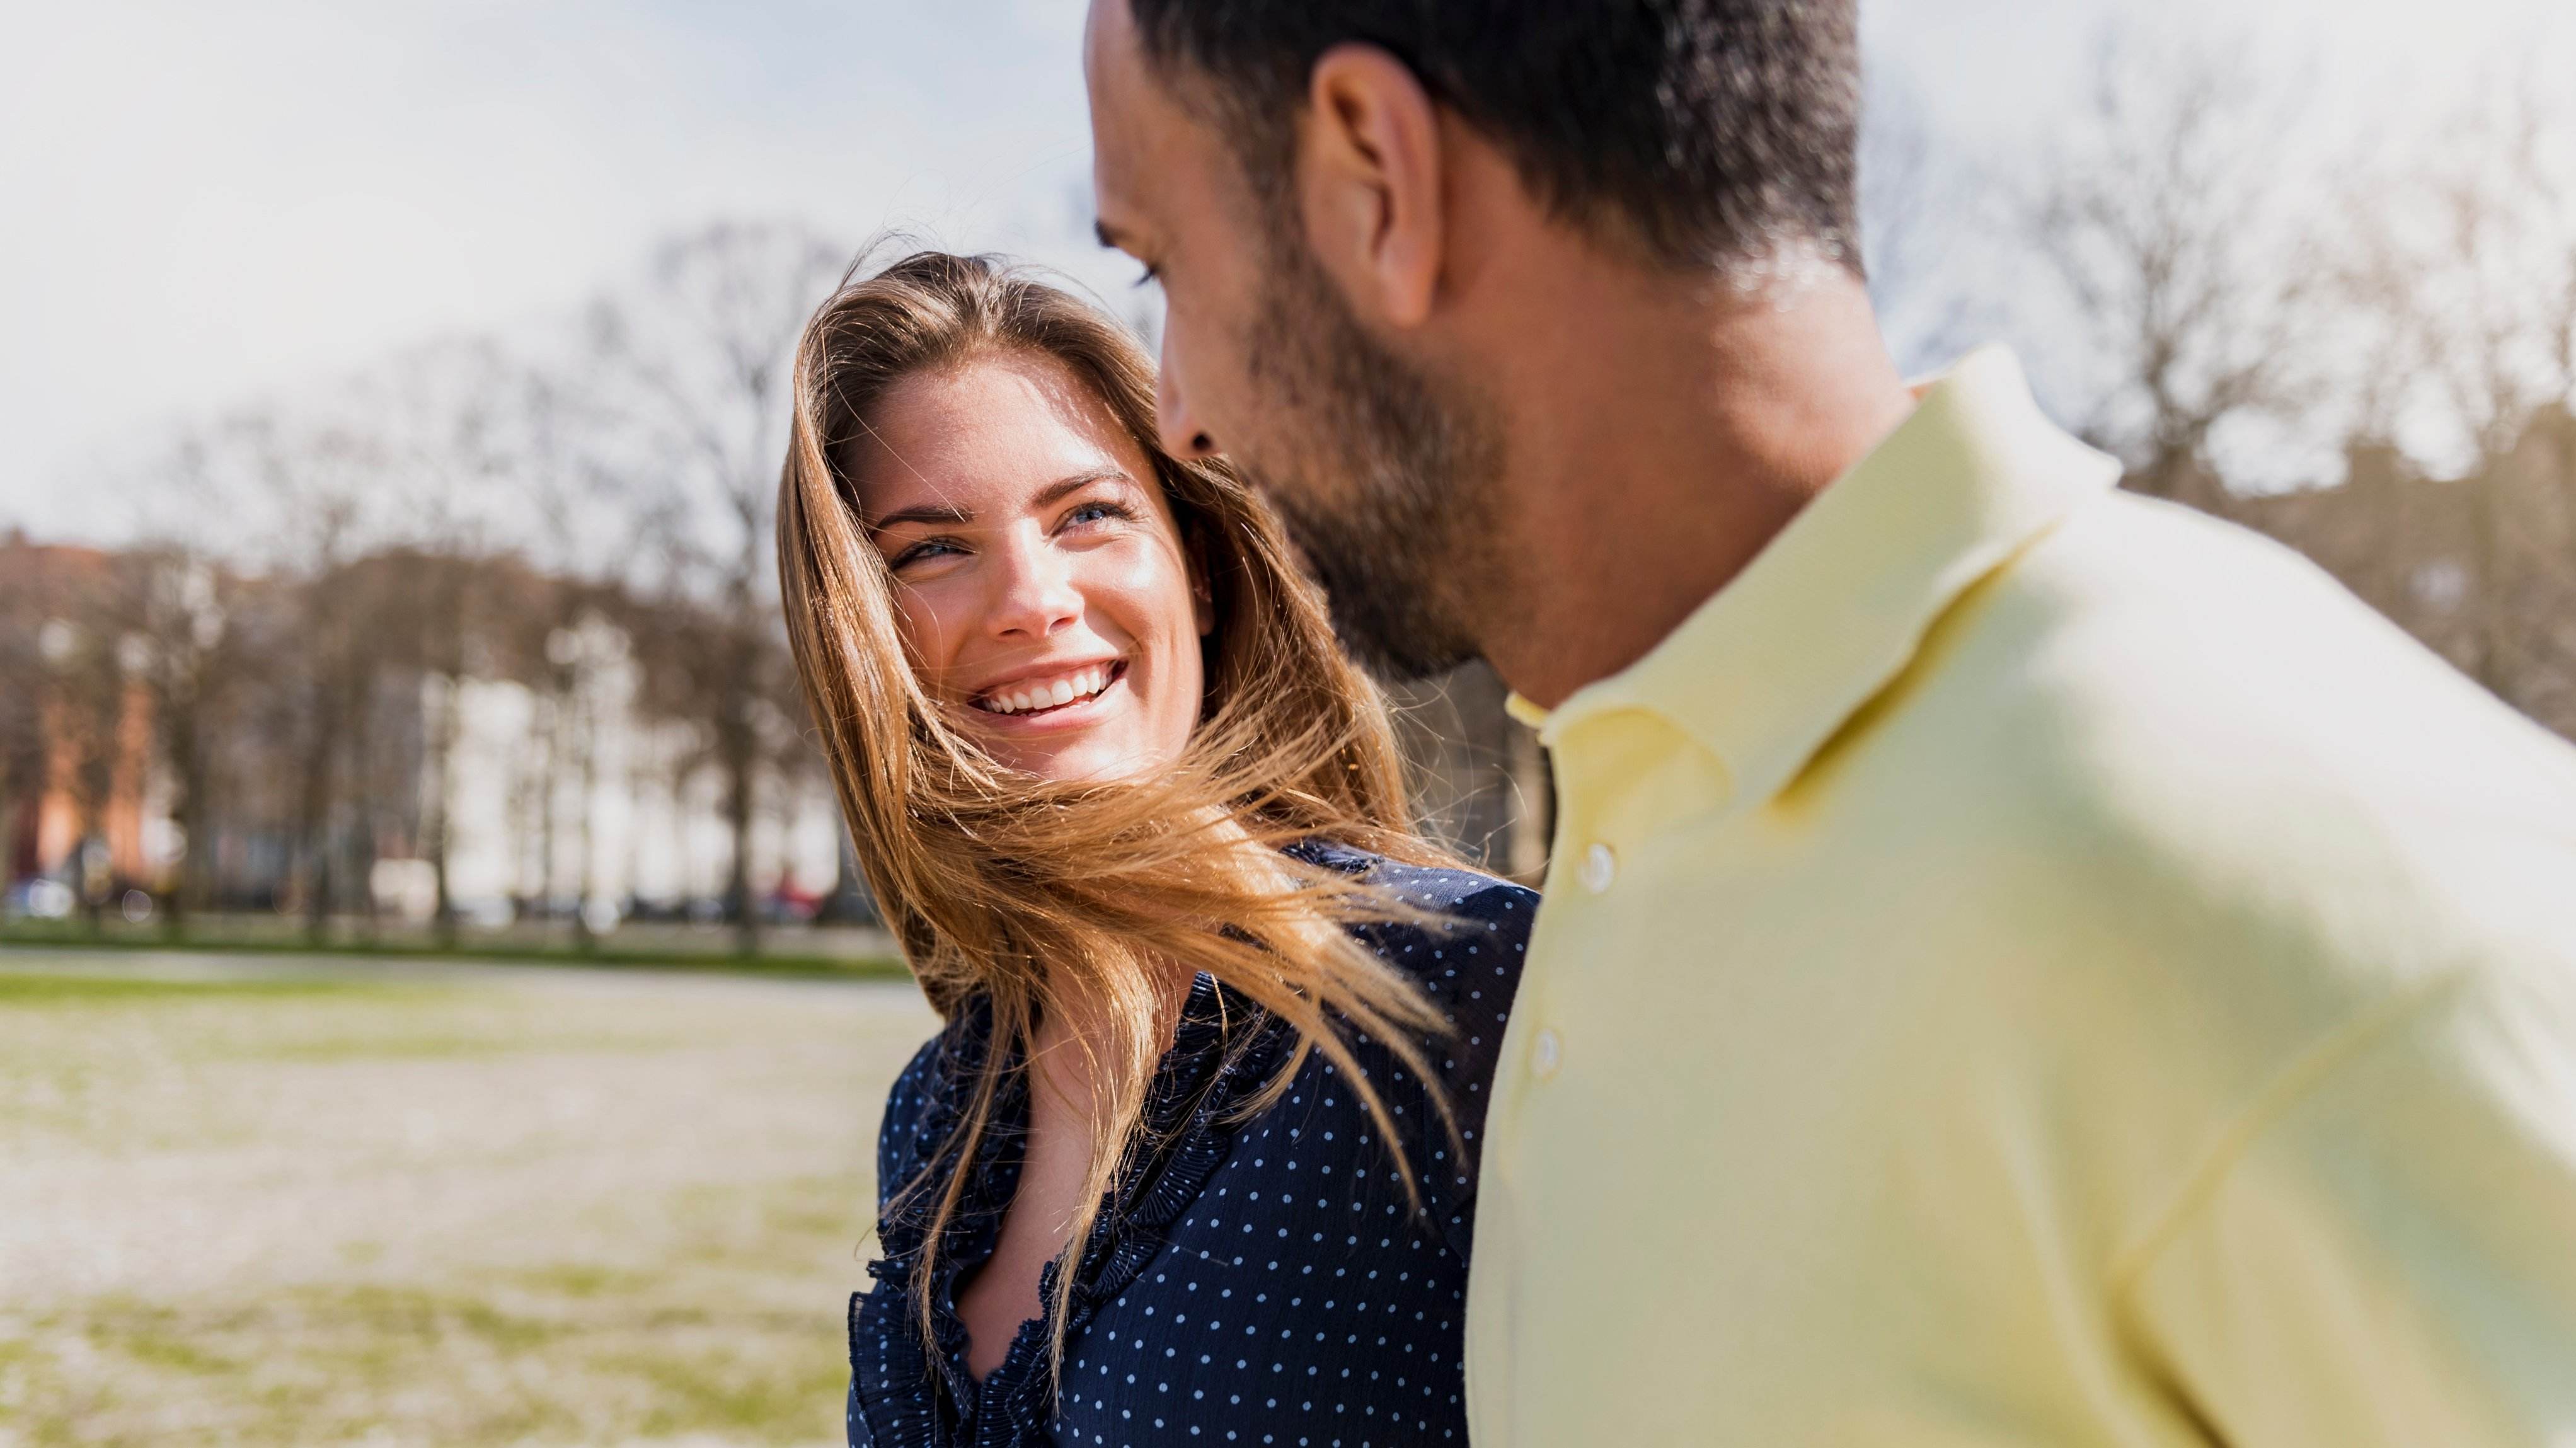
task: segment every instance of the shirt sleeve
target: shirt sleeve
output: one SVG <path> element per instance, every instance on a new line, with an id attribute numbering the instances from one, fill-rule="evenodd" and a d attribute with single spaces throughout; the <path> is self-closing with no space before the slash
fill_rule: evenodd
<path id="1" fill-rule="evenodd" d="M 2140 1341 L 2217 1439 L 2240 1448 L 2555 1445 L 2576 1441 L 2576 1000 L 2576 962 L 2553 962 L 2555 979 L 2520 985 L 2471 971 L 2429 982 L 2338 1032 L 2291 1066 L 2185 1186 L 2163 1224 L 2117 1265 Z"/>

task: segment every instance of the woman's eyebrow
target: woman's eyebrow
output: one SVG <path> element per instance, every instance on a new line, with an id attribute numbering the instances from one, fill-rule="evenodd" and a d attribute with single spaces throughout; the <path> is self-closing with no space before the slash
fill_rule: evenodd
<path id="1" fill-rule="evenodd" d="M 1133 480 L 1121 469 L 1113 467 L 1101 467 L 1065 477 L 1045 487 L 1032 499 L 1032 506 L 1042 508 L 1051 505 L 1068 495 L 1096 482 L 1113 481 L 1132 484 Z"/>
<path id="2" fill-rule="evenodd" d="M 936 526 L 955 526 L 973 522 L 975 511 L 959 504 L 931 503 L 898 509 L 867 522 L 868 531 L 874 533 L 902 524 L 924 524 Z M 1031 507 L 1044 508 L 1091 484 L 1104 481 L 1133 482 L 1127 473 L 1115 466 L 1088 470 L 1060 479 L 1041 489 L 1032 499 Z"/>
<path id="3" fill-rule="evenodd" d="M 873 533 L 904 523 L 918 523 L 936 525 L 958 525 L 971 522 L 975 516 L 972 509 L 953 504 L 924 504 L 893 511 L 879 518 L 869 520 L 866 527 Z"/>

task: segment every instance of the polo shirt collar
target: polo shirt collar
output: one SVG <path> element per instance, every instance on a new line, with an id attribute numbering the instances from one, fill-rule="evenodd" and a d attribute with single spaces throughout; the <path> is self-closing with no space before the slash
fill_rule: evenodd
<path id="1" fill-rule="evenodd" d="M 1806 505 L 1748 566 L 1636 664 L 1579 690 L 1552 712 L 1513 695 L 1509 710 L 1556 750 L 1589 719 L 1637 709 L 1662 717 L 1713 755 L 1726 773 L 1730 807 L 1766 800 L 1784 786 L 1840 726 L 1909 664 L 1930 627 L 1961 595 L 2081 504 L 2117 483 L 2120 465 L 2063 433 L 2042 415 L 2011 352 L 1993 346 L 1972 353 L 1919 392 L 1917 409 L 1885 441 Z"/>

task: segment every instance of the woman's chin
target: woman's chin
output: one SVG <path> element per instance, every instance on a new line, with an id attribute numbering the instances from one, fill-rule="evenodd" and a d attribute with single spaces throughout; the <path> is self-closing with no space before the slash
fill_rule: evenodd
<path id="1" fill-rule="evenodd" d="M 1144 776 L 1178 758 L 1188 740 L 1185 722 L 1176 741 L 1159 737 L 1172 732 L 1147 709 L 1123 672 L 1099 695 L 1061 707 L 1018 714 L 996 714 L 966 705 L 964 721 L 995 759 L 1016 770 L 1058 782 L 1092 782 Z"/>
<path id="2" fill-rule="evenodd" d="M 1051 782 L 1070 783 L 1104 782 L 1144 776 L 1151 769 L 1141 750 L 1120 747 L 1108 741 L 1074 739 L 1059 741 L 1015 741 L 992 748 L 995 757 L 1011 768 Z"/>
<path id="3" fill-rule="evenodd" d="M 1135 730 L 1104 726 L 1080 730 L 1036 731 L 979 728 L 982 743 L 998 762 L 1021 772 L 1054 782 L 1097 782 L 1144 776 L 1176 752 L 1153 749 L 1137 738 Z"/>

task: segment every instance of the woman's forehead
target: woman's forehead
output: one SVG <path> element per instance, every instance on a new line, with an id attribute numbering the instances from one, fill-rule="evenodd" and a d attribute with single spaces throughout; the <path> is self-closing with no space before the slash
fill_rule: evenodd
<path id="1" fill-rule="evenodd" d="M 905 510 L 939 506 L 979 515 L 1032 506 L 1042 492 L 1070 477 L 1120 475 L 1142 482 L 1148 476 L 1140 450 L 1103 401 L 1063 363 L 1050 357 L 1006 353 L 905 377 L 889 388 L 842 453 L 862 511 L 872 519 Z"/>

